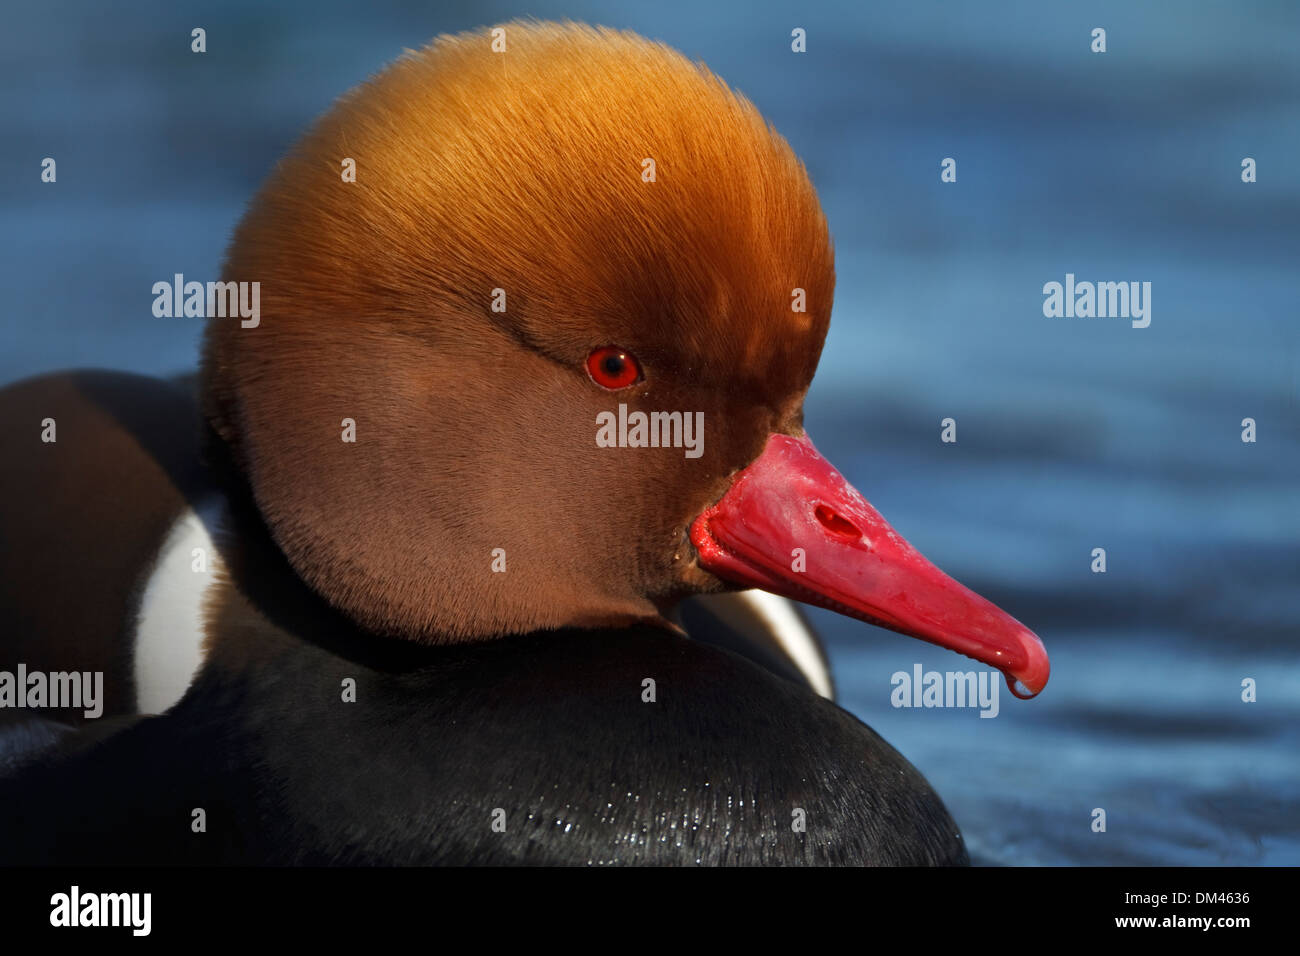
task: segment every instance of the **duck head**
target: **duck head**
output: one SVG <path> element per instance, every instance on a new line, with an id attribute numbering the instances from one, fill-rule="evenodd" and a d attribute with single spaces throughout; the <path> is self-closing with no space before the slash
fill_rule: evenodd
<path id="1" fill-rule="evenodd" d="M 202 379 L 206 414 L 230 448 L 273 535 L 299 574 L 332 604 L 372 630 L 430 642 L 465 641 L 553 628 L 660 624 L 681 597 L 742 585 L 764 588 L 947 646 L 1001 669 L 1033 694 L 1047 681 L 1047 654 L 1030 630 L 929 565 L 817 452 L 802 429 L 802 405 L 828 329 L 834 281 L 832 244 L 814 189 L 793 151 L 749 103 L 701 66 L 633 34 L 568 25 L 510 23 L 499 29 L 447 37 L 402 58 L 338 102 L 278 166 L 235 231 L 224 279 L 261 283 L 258 326 L 212 318 L 206 333 Z M 660 447 L 637 447 L 636 413 L 645 413 Z"/>

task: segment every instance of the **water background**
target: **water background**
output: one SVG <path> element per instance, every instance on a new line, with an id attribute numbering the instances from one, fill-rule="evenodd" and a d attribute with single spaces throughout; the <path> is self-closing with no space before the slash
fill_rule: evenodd
<path id="1" fill-rule="evenodd" d="M 1300 304 L 1300 5 L 1288 3 L 790 3 L 331 3 L 40 3 L 13 6 L 0 33 L 0 383 L 50 369 L 87 365 L 165 374 L 194 366 L 199 324 L 152 318 L 150 285 L 162 277 L 214 278 L 230 231 L 259 181 L 308 123 L 345 89 L 430 36 L 529 14 L 632 28 L 698 57 L 756 102 L 806 161 L 829 215 L 837 247 L 838 289 L 830 340 L 808 404 L 807 426 L 820 447 L 912 543 L 951 573 L 1030 624 L 1050 647 L 1054 675 L 1045 695 L 1027 704 L 1002 693 L 1000 713 L 891 709 L 889 676 L 896 670 L 964 668 L 964 658 L 829 614 L 812 614 L 830 644 L 843 704 L 881 732 L 928 776 L 957 818 L 978 861 L 990 863 L 1300 864 Z M 1152 326 L 1138 331 L 1121 319 L 1044 319 L 1041 286 L 1070 272 L 1085 279 L 1152 282 Z M 43 156 L 58 159 L 58 186 L 38 182 Z M 208 54 L 189 53 L 191 27 L 207 28 Z M 808 54 L 789 53 L 792 27 L 808 30 Z M 1089 52 L 1092 27 L 1107 28 L 1109 53 Z M 939 161 L 958 159 L 958 184 L 940 183 Z M 957 419 L 958 444 L 939 443 L 939 421 Z M 1107 548 L 1108 573 L 1090 573 L 1091 548 Z M 1241 157 L 1258 160 L 1258 183 L 1240 182 Z M 1257 419 L 1259 442 L 1240 442 L 1241 418 Z M 1242 678 L 1258 681 L 1258 704 L 1240 702 Z M 1090 832 L 1094 807 L 1107 809 L 1107 833 Z"/>

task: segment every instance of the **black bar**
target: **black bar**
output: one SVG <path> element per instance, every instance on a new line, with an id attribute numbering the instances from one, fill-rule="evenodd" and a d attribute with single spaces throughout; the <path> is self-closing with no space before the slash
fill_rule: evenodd
<path id="1" fill-rule="evenodd" d="M 847 933 L 850 940 L 915 940 L 918 950 L 944 939 L 1011 945 L 1098 938 L 1181 942 L 1200 937 L 1228 945 L 1284 930 L 1294 917 L 1282 915 L 1293 894 L 1294 870 L 1279 868 L 979 868 L 964 870 L 740 870 L 685 873 L 654 869 L 599 871 L 592 869 L 81 869 L 0 870 L 0 923 L 7 943 L 45 933 L 92 942 L 112 938 L 133 939 L 131 927 L 51 927 L 52 897 L 78 886 L 82 902 L 89 893 L 150 893 L 150 938 L 175 942 L 252 941 L 273 930 L 291 931 L 296 940 L 336 941 L 344 936 L 416 934 L 431 946 L 452 941 L 441 934 L 454 926 L 496 941 L 502 933 L 590 941 L 593 930 L 659 937 L 666 946 L 690 927 L 690 940 L 718 931 L 739 936 L 784 927 L 823 941 Z M 1250 925 L 1200 927 L 1176 921 L 1246 917 Z M 1154 926 L 1117 925 L 1132 918 L 1154 920 Z"/>

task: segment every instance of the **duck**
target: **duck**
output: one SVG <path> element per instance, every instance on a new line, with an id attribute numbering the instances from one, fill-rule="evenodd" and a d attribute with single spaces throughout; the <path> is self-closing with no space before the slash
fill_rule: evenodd
<path id="1" fill-rule="evenodd" d="M 198 374 L 170 380 L 96 369 L 46 375 L 1 389 L 0 597 L 7 620 L 0 664 L 103 675 L 102 715 L 93 721 L 67 707 L 0 721 L 0 862 L 153 864 L 958 865 L 970 862 L 961 831 L 922 773 L 836 702 L 824 651 L 791 602 L 812 605 L 932 642 L 1000 670 L 1018 697 L 1040 693 L 1051 670 L 1042 641 L 1015 618 L 944 574 L 904 540 L 812 444 L 801 411 L 830 325 L 834 246 L 807 169 L 755 107 L 700 63 L 630 32 L 570 23 L 515 22 L 441 38 L 400 58 L 337 102 L 274 169 L 233 232 L 222 281 L 259 284 L 259 320 L 208 316 Z"/>

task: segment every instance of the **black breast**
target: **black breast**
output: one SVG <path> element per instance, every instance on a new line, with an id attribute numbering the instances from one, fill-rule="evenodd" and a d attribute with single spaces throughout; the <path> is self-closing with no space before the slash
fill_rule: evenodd
<path id="1" fill-rule="evenodd" d="M 876 734 L 837 706 L 728 652 L 650 629 L 539 634 L 470 646 L 424 649 L 375 641 L 274 641 L 260 660 L 234 672 L 210 666 L 176 709 L 0 784 L 0 862 L 36 861 L 441 864 L 942 864 L 968 861 L 958 829 L 922 775 Z M 356 681 L 355 703 L 343 701 L 347 678 Z M 207 832 L 194 832 L 195 809 L 203 809 Z"/>

